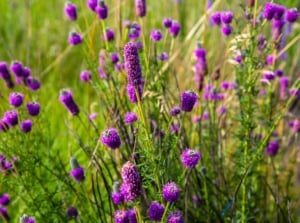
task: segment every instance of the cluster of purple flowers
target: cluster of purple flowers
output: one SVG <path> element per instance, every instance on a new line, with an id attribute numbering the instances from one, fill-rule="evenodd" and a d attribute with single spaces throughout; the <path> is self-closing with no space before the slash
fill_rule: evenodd
<path id="1" fill-rule="evenodd" d="M 177 37 L 181 29 L 181 28 L 180 24 L 176 21 L 170 18 L 165 18 L 163 21 L 163 26 L 168 29 L 171 36 L 175 38 L 176 37 Z"/>
<path id="2" fill-rule="evenodd" d="M 233 13 L 230 11 L 224 11 L 220 12 L 215 12 L 211 14 L 211 21 L 213 25 L 216 25 L 221 27 L 221 31 L 224 36 L 229 36 L 232 32 L 233 29 L 231 25 L 233 18 Z"/>
<path id="3" fill-rule="evenodd" d="M 136 213 L 134 209 L 130 209 L 128 210 L 116 210 L 114 214 L 114 222 L 117 223 L 137 223 L 137 218 Z"/>

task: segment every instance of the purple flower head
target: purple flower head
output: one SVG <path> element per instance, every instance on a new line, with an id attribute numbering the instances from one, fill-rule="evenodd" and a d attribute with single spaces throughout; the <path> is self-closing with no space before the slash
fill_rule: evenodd
<path id="1" fill-rule="evenodd" d="M 213 25 L 219 25 L 217 26 L 221 25 L 221 13 L 219 12 L 214 12 L 213 14 L 212 12 L 210 19 Z"/>
<path id="2" fill-rule="evenodd" d="M 232 21 L 233 17 L 233 13 L 230 11 L 223 11 L 225 12 L 221 12 L 221 19 L 222 23 L 226 24 L 230 24 Z"/>
<path id="3" fill-rule="evenodd" d="M 132 85 L 128 84 L 126 88 L 127 92 L 127 94 L 131 103 L 137 103 L 138 101 L 138 97 L 139 97 L 140 100 L 142 100 L 143 90 L 143 85 L 141 84 L 136 87 L 135 87 Z M 136 90 L 138 94 L 137 98 Z"/>
<path id="4" fill-rule="evenodd" d="M 165 18 L 163 21 L 163 26 L 166 28 L 170 28 L 172 26 L 173 20 L 170 18 Z"/>
<path id="5" fill-rule="evenodd" d="M 9 72 L 8 67 L 6 62 L 0 62 L 0 78 L 2 78 L 5 82 L 7 87 L 9 88 L 13 88 L 14 86 L 14 84 L 12 80 L 11 76 Z"/>
<path id="6" fill-rule="evenodd" d="M 268 55 L 270 56 L 267 56 L 265 64 L 268 65 L 272 65 L 275 61 L 273 55 Z"/>
<path id="7" fill-rule="evenodd" d="M 291 127 L 293 132 L 296 133 L 300 132 L 300 120 L 296 119 L 293 121 L 291 121 L 288 123 L 290 127 Z"/>
<path id="8" fill-rule="evenodd" d="M 123 180 L 123 184 L 121 186 L 121 191 L 124 195 L 124 199 L 126 202 L 130 202 L 135 200 L 140 196 L 141 192 L 141 179 L 137 169 L 135 165 L 132 163 L 128 161 L 123 166 L 121 171 L 121 175 Z"/>
<path id="9" fill-rule="evenodd" d="M 298 8 L 291 8 L 293 9 L 288 9 L 286 12 L 286 21 L 290 22 L 288 23 L 293 23 L 297 21 L 299 17 L 300 14 L 299 13 L 297 9 Z"/>
<path id="10" fill-rule="evenodd" d="M 282 33 L 284 25 L 285 24 L 284 21 L 280 20 L 273 20 L 272 23 L 272 38 L 274 41 L 278 40 Z"/>
<path id="11" fill-rule="evenodd" d="M 222 105 L 218 107 L 217 110 L 218 114 L 221 115 L 225 114 L 227 111 L 227 110 L 226 106 Z"/>
<path id="12" fill-rule="evenodd" d="M 168 218 L 167 223 L 184 223 L 184 219 L 181 212 L 180 211 L 176 211 L 171 213 L 168 215 Z"/>
<path id="13" fill-rule="evenodd" d="M 111 194 L 111 198 L 114 204 L 117 205 L 118 205 L 124 202 L 124 194 L 121 192 L 114 192 Z"/>
<path id="14" fill-rule="evenodd" d="M 92 76 L 91 71 L 87 70 L 83 71 L 80 73 L 80 78 L 82 82 L 89 82 L 92 78 Z"/>
<path id="15" fill-rule="evenodd" d="M 275 75 L 274 72 L 270 71 L 265 71 L 263 74 L 263 78 L 269 81 L 274 80 L 275 79 Z"/>
<path id="16" fill-rule="evenodd" d="M 264 35 L 260 34 L 260 36 L 259 34 L 257 38 L 258 44 L 258 48 L 261 52 L 262 51 L 265 49 L 266 45 L 266 39 Z"/>
<path id="17" fill-rule="evenodd" d="M 180 114 L 181 110 L 179 106 L 173 106 L 175 107 L 171 108 L 170 113 L 171 116 L 178 116 L 176 115 Z"/>
<path id="18" fill-rule="evenodd" d="M 10 202 L 10 198 L 9 194 L 0 194 L 0 205 L 5 206 L 7 206 Z"/>
<path id="19" fill-rule="evenodd" d="M 30 217 L 25 214 L 21 216 L 20 219 L 20 223 L 35 223 L 35 219 L 32 217 Z"/>
<path id="20" fill-rule="evenodd" d="M 134 209 L 130 209 L 127 211 L 128 219 L 129 223 L 137 223 L 137 217 L 136 213 Z"/>
<path id="21" fill-rule="evenodd" d="M 102 143 L 111 149 L 116 149 L 120 147 L 121 145 L 121 140 L 116 129 L 112 128 L 109 128 L 102 132 L 100 139 Z"/>
<path id="22" fill-rule="evenodd" d="M 105 4 L 104 0 L 99 0 L 98 4 L 95 9 L 95 10 L 97 13 L 99 19 L 102 20 L 106 19 L 108 15 L 108 8 Z"/>
<path id="23" fill-rule="evenodd" d="M 9 97 L 9 101 L 10 105 L 16 108 L 21 106 L 23 102 L 24 96 L 23 94 L 17 92 L 13 92 L 11 93 L 10 93 Z"/>
<path id="24" fill-rule="evenodd" d="M 288 92 L 289 82 L 289 78 L 285 76 L 281 76 L 283 77 L 280 77 L 279 82 L 279 95 L 281 96 L 279 96 L 281 100 L 285 100 L 287 96 Z"/>
<path id="25" fill-rule="evenodd" d="M 274 71 L 274 74 L 278 77 L 282 77 L 284 75 L 284 71 L 280 69 L 278 69 Z"/>
<path id="26" fill-rule="evenodd" d="M 173 21 L 171 27 L 169 28 L 169 32 L 172 37 L 176 38 L 178 35 L 181 29 L 181 28 L 180 24 L 176 21 Z"/>
<path id="27" fill-rule="evenodd" d="M 184 150 L 181 156 L 181 161 L 183 165 L 189 169 L 191 169 L 195 167 L 197 165 L 201 158 L 201 153 L 198 151 L 187 148 L 188 149 Z"/>
<path id="28" fill-rule="evenodd" d="M 77 19 L 77 9 L 76 5 L 70 2 L 67 2 L 65 5 L 64 11 L 69 20 L 73 21 Z"/>
<path id="29" fill-rule="evenodd" d="M 104 38 L 106 41 L 111 42 L 114 40 L 115 36 L 114 31 L 113 30 L 108 28 L 107 30 L 106 28 L 106 32 Z"/>
<path id="30" fill-rule="evenodd" d="M 194 54 L 196 58 L 196 59 L 201 60 L 205 60 L 206 62 L 206 50 L 199 45 L 195 51 L 194 50 Z"/>
<path id="31" fill-rule="evenodd" d="M 140 30 L 136 27 L 140 27 L 138 26 L 132 26 L 129 28 L 129 32 L 128 36 L 129 38 L 135 40 L 133 39 L 138 39 L 140 36 Z"/>
<path id="32" fill-rule="evenodd" d="M 172 123 L 170 127 L 170 132 L 174 133 L 178 133 L 180 128 L 179 124 Z"/>
<path id="33" fill-rule="evenodd" d="M 180 190 L 178 186 L 173 182 L 170 182 L 166 184 L 163 187 L 163 193 L 162 191 L 163 199 L 167 202 L 174 202 L 178 201 L 180 194 Z"/>
<path id="34" fill-rule="evenodd" d="M 118 61 L 115 65 L 115 69 L 116 71 L 120 71 L 124 70 L 125 67 L 123 63 L 119 62 Z"/>
<path id="35" fill-rule="evenodd" d="M 95 12 L 96 12 L 96 8 L 98 4 L 97 5 L 97 0 L 87 0 L 86 5 L 87 3 L 87 5 L 90 9 L 91 10 Z"/>
<path id="36" fill-rule="evenodd" d="M 159 30 L 155 30 L 155 29 L 151 31 L 151 35 L 150 36 L 153 42 L 157 42 L 161 40 L 163 37 L 163 35 L 161 31 Z"/>
<path id="37" fill-rule="evenodd" d="M 140 196 L 141 192 L 141 188 L 140 184 L 137 184 L 123 183 L 120 190 L 124 197 L 124 202 L 132 202 L 134 201 Z"/>
<path id="38" fill-rule="evenodd" d="M 70 218 L 77 218 L 79 214 L 77 208 L 73 206 L 70 206 L 67 210 L 67 216 Z"/>
<path id="39" fill-rule="evenodd" d="M 136 16 L 140 17 L 144 17 L 146 14 L 147 9 L 146 0 L 135 0 L 135 8 Z"/>
<path id="40" fill-rule="evenodd" d="M 9 111 L 8 111 L 4 113 L 3 121 L 10 126 L 16 126 L 18 123 L 18 115 L 17 111 L 13 110 Z"/>
<path id="41" fill-rule="evenodd" d="M 161 61 L 165 61 L 169 59 L 169 56 L 167 52 L 164 52 L 160 54 L 157 56 L 157 59 Z"/>
<path id="42" fill-rule="evenodd" d="M 26 78 L 26 80 L 27 86 L 31 89 L 29 90 L 35 91 L 39 89 L 41 85 L 41 83 L 37 80 L 34 78 L 30 76 Z"/>
<path id="43" fill-rule="evenodd" d="M 80 166 L 76 158 L 72 157 L 71 157 L 70 161 L 71 167 L 70 176 L 73 177 L 74 180 L 79 183 L 80 182 L 82 182 L 85 178 L 84 170 L 83 167 Z"/>
<path id="44" fill-rule="evenodd" d="M 138 120 L 138 117 L 136 113 L 134 112 L 129 112 L 125 114 L 124 119 L 125 124 L 130 125 Z"/>
<path id="45" fill-rule="evenodd" d="M 30 120 L 24 120 L 22 123 L 21 121 L 20 128 L 22 132 L 27 133 L 31 131 L 33 124 L 34 123 Z"/>
<path id="46" fill-rule="evenodd" d="M 285 12 L 285 7 L 281 5 L 275 4 L 274 5 L 274 14 L 273 18 L 276 20 L 281 20 L 281 19 L 283 16 Z"/>
<path id="47" fill-rule="evenodd" d="M 77 32 L 70 32 L 68 39 L 69 44 L 74 45 L 74 46 L 80 44 L 83 40 L 82 35 Z"/>
<path id="48" fill-rule="evenodd" d="M 24 67 L 23 70 L 23 78 L 28 78 L 29 77 L 31 73 L 31 69 L 27 67 Z"/>
<path id="49" fill-rule="evenodd" d="M 61 91 L 59 97 L 59 101 L 63 104 L 72 115 L 78 115 L 80 110 L 79 109 L 73 98 L 72 92 L 70 90 L 64 89 L 62 90 Z"/>
<path id="50" fill-rule="evenodd" d="M 186 91 L 182 93 L 181 100 L 181 110 L 187 112 L 191 112 L 194 106 L 197 101 L 198 96 L 192 91 Z"/>
<path id="51" fill-rule="evenodd" d="M 4 207 L 0 207 L 0 219 L 3 218 L 8 221 L 10 218 L 8 214 L 7 209 Z"/>
<path id="52" fill-rule="evenodd" d="M 271 141 L 265 149 L 265 153 L 268 155 L 273 157 L 274 156 L 277 154 L 280 146 L 278 142 L 274 141 Z"/>
<path id="53" fill-rule="evenodd" d="M 127 74 L 128 84 L 134 86 L 141 84 L 142 80 L 142 72 L 139 57 L 138 53 L 138 49 L 135 43 L 131 42 L 129 42 L 125 45 L 124 50 L 124 55 L 125 69 L 127 72 Z"/>
<path id="54" fill-rule="evenodd" d="M 119 62 L 119 57 L 118 53 L 112 53 L 110 56 L 112 63 L 115 64 Z"/>
<path id="55" fill-rule="evenodd" d="M 223 35 L 225 36 L 229 36 L 232 32 L 232 26 L 225 24 L 227 25 L 222 25 L 221 30 Z"/>
<path id="56" fill-rule="evenodd" d="M 117 223 L 129 223 L 128 218 L 128 214 L 126 210 L 116 210 L 114 214 L 114 222 Z"/>
<path id="57" fill-rule="evenodd" d="M 274 16 L 275 12 L 275 4 L 270 2 L 266 2 L 263 13 L 263 17 L 268 20 L 272 20 Z"/>
<path id="58" fill-rule="evenodd" d="M 161 221 L 163 214 L 165 210 L 164 206 L 159 203 L 155 201 L 153 201 L 152 203 L 151 201 L 148 211 L 148 215 L 150 220 L 153 221 Z"/>
<path id="59" fill-rule="evenodd" d="M 23 70 L 24 68 L 22 63 L 18 61 L 13 61 L 10 67 L 10 70 L 18 77 L 23 77 Z"/>
<path id="60" fill-rule="evenodd" d="M 40 104 L 36 102 L 29 102 L 26 106 L 28 113 L 30 116 L 35 116 L 39 115 L 40 111 Z"/>

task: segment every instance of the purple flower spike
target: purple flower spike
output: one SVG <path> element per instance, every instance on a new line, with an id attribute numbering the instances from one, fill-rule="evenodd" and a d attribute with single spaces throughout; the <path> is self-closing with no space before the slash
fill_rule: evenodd
<path id="1" fill-rule="evenodd" d="M 278 142 L 274 141 L 270 141 L 272 142 L 269 142 L 268 146 L 266 147 L 265 152 L 266 154 L 273 157 L 274 156 L 278 153 L 279 147 L 280 147 Z"/>
<path id="2" fill-rule="evenodd" d="M 97 0 L 87 0 L 87 5 L 90 9 L 91 10 L 95 12 L 96 12 L 96 8 L 98 4 L 97 5 Z"/>
<path id="3" fill-rule="evenodd" d="M 39 89 L 41 85 L 41 83 L 37 80 L 34 78 L 30 76 L 27 78 L 26 77 L 26 82 L 28 86 L 30 89 L 30 90 L 35 91 Z"/>
<path id="4" fill-rule="evenodd" d="M 171 27 L 173 22 L 171 18 L 165 18 L 163 21 L 163 26 L 166 28 L 170 28 Z"/>
<path id="5" fill-rule="evenodd" d="M 161 31 L 159 30 L 152 30 L 151 33 L 151 35 L 150 35 L 153 42 L 157 42 L 161 40 L 163 37 L 163 35 Z"/>
<path id="6" fill-rule="evenodd" d="M 273 20 L 272 23 L 272 39 L 275 41 L 277 41 L 282 33 L 284 25 L 285 24 L 284 21 L 280 20 Z"/>
<path id="7" fill-rule="evenodd" d="M 24 68 L 22 63 L 18 61 L 13 61 L 10 67 L 10 70 L 18 77 L 22 77 L 23 75 L 23 70 Z"/>
<path id="8" fill-rule="evenodd" d="M 0 195 L 0 205 L 5 206 L 7 206 L 10 202 L 10 198 L 9 194 L 4 194 Z"/>
<path id="9" fill-rule="evenodd" d="M 27 67 L 24 67 L 23 70 L 23 76 L 21 77 L 26 78 L 28 78 L 29 77 L 31 73 L 31 69 Z"/>
<path id="10" fill-rule="evenodd" d="M 27 133 L 31 131 L 33 124 L 34 123 L 30 120 L 24 120 L 22 123 L 21 121 L 20 128 L 22 132 Z"/>
<path id="11" fill-rule="evenodd" d="M 7 209 L 4 207 L 0 207 L 0 218 L 1 216 L 0 220 L 2 217 L 8 221 L 10 218 L 8 214 Z"/>
<path id="12" fill-rule="evenodd" d="M 114 32 L 112 29 L 106 29 L 106 32 L 104 37 L 106 41 L 110 42 L 114 40 L 115 37 Z"/>
<path id="13" fill-rule="evenodd" d="M 124 55 L 125 69 L 127 72 L 128 84 L 132 86 L 136 86 L 142 83 L 142 72 L 139 57 L 138 53 L 138 49 L 135 43 L 131 42 L 130 42 L 126 44 L 124 48 Z"/>
<path id="14" fill-rule="evenodd" d="M 171 213 L 168 215 L 168 218 L 167 223 L 184 223 L 184 219 L 181 212 L 180 211 L 176 211 Z"/>
<path id="15" fill-rule="evenodd" d="M 70 218 L 77 218 L 78 216 L 78 211 L 76 207 L 72 206 L 70 206 L 67 211 L 67 216 Z"/>
<path id="16" fill-rule="evenodd" d="M 128 161 L 123 166 L 121 171 L 121 175 L 123 180 L 123 184 L 121 186 L 121 191 L 124 195 L 124 199 L 126 202 L 130 202 L 134 201 L 140 196 L 141 192 L 141 179 L 137 169 L 135 165 L 132 163 Z"/>
<path id="17" fill-rule="evenodd" d="M 65 5 L 64 12 L 65 10 L 65 13 L 69 20 L 73 21 L 77 19 L 77 9 L 76 5 L 70 2 L 67 2 Z"/>
<path id="18" fill-rule="evenodd" d="M 13 88 L 14 86 L 14 84 L 12 80 L 11 76 L 9 72 L 8 67 L 6 62 L 0 62 L 0 78 L 2 78 L 5 82 L 7 87 L 9 88 Z"/>
<path id="19" fill-rule="evenodd" d="M 10 105 L 16 108 L 21 106 L 23 102 L 24 97 L 23 94 L 15 92 L 11 92 L 13 93 L 10 93 L 9 97 L 9 101 Z"/>
<path id="20" fill-rule="evenodd" d="M 268 20 L 272 20 L 274 16 L 275 12 L 275 4 L 268 2 L 265 5 L 265 7 L 263 13 L 263 17 Z"/>
<path id="21" fill-rule="evenodd" d="M 297 21 L 299 17 L 300 14 L 299 13 L 297 9 L 298 8 L 294 8 L 292 9 L 288 9 L 286 12 L 286 21 L 290 22 L 288 23 L 293 23 Z"/>
<path id="22" fill-rule="evenodd" d="M 136 16 L 140 17 L 144 17 L 146 14 L 147 9 L 146 0 L 135 0 L 135 8 Z"/>
<path id="23" fill-rule="evenodd" d="M 178 186 L 173 182 L 172 182 L 165 184 L 163 187 L 163 199 L 167 202 L 174 202 L 178 201 L 180 194 L 180 190 Z"/>
<path id="24" fill-rule="evenodd" d="M 163 214 L 165 210 L 164 206 L 159 203 L 155 201 L 154 201 L 150 203 L 150 206 L 148 210 L 148 215 L 150 220 L 153 221 L 161 221 Z"/>
<path id="25" fill-rule="evenodd" d="M 217 26 L 221 25 L 221 13 L 219 12 L 215 12 L 213 13 L 212 13 L 210 18 L 212 23 L 212 24 L 217 25 L 219 25 Z"/>
<path id="26" fill-rule="evenodd" d="M 59 97 L 59 101 L 63 104 L 72 115 L 78 115 L 80 110 L 79 109 L 79 108 L 75 102 L 73 98 L 72 92 L 70 90 L 64 89 L 65 90 L 61 90 Z"/>
<path id="27" fill-rule="evenodd" d="M 117 205 L 118 205 L 124 202 L 124 194 L 121 192 L 114 192 L 111 194 L 111 198 L 114 204 Z"/>
<path id="28" fill-rule="evenodd" d="M 117 223 L 126 223 L 130 222 L 128 220 L 128 214 L 126 210 L 116 210 L 114 214 L 114 222 Z"/>
<path id="29" fill-rule="evenodd" d="M 108 9 L 106 5 L 105 4 L 104 0 L 99 0 L 99 2 L 95 9 L 95 10 L 97 13 L 99 19 L 103 20 L 107 18 L 108 14 Z"/>
<path id="30" fill-rule="evenodd" d="M 181 97 L 181 110 L 187 112 L 191 112 L 196 102 L 198 97 L 197 97 L 196 93 L 195 93 L 192 91 L 187 91 L 183 92 L 183 93 Z"/>
<path id="31" fill-rule="evenodd" d="M 288 92 L 289 80 L 289 78 L 285 76 L 281 76 L 279 81 L 280 87 L 279 91 L 280 97 L 281 100 L 285 100 L 287 96 Z"/>
<path id="32" fill-rule="evenodd" d="M 136 113 L 134 112 L 129 112 L 125 114 L 124 119 L 125 124 L 130 125 L 138 120 L 138 117 Z"/>
<path id="33" fill-rule="evenodd" d="M 181 156 L 181 161 L 185 167 L 186 166 L 189 169 L 191 169 L 195 167 L 197 165 L 201 158 L 201 153 L 198 151 L 187 148 L 188 149 L 184 150 Z"/>
<path id="34" fill-rule="evenodd" d="M 221 19 L 222 23 L 226 24 L 230 24 L 232 21 L 233 17 L 233 13 L 230 11 L 224 11 L 226 12 L 222 12 L 221 15 Z"/>
<path id="35" fill-rule="evenodd" d="M 181 110 L 179 106 L 173 106 L 175 107 L 171 108 L 170 113 L 171 116 L 178 116 L 176 115 L 180 114 Z"/>
<path id="36" fill-rule="evenodd" d="M 138 101 L 138 97 L 139 97 L 140 100 L 142 100 L 143 89 L 143 85 L 141 84 L 136 87 L 135 87 L 132 85 L 128 84 L 126 90 L 127 90 L 127 94 L 131 103 L 137 103 Z M 137 98 L 136 90 L 138 94 Z"/>
<path id="37" fill-rule="evenodd" d="M 160 54 L 157 56 L 157 59 L 161 61 L 165 61 L 169 59 L 169 56 L 167 52 L 164 52 Z"/>
<path id="38" fill-rule="evenodd" d="M 82 82 L 89 82 L 91 80 L 92 76 L 91 71 L 86 70 L 86 71 L 81 72 L 80 74 L 80 78 Z"/>
<path id="39" fill-rule="evenodd" d="M 232 32 L 232 26 L 228 25 L 223 25 L 221 28 L 222 34 L 225 36 L 229 36 Z"/>
<path id="40" fill-rule="evenodd" d="M 83 167 L 80 166 L 76 158 L 72 157 L 71 157 L 70 161 L 71 167 L 70 176 L 73 177 L 74 180 L 79 183 L 80 182 L 82 182 L 85 178 L 84 170 Z"/>
<path id="41" fill-rule="evenodd" d="M 102 132 L 100 139 L 102 143 L 111 149 L 114 149 L 112 150 L 119 148 L 121 145 L 121 140 L 118 133 L 116 129 L 112 128 L 109 128 Z"/>
<path id="42" fill-rule="evenodd" d="M 179 23 L 175 21 L 174 20 L 170 28 L 169 29 L 170 35 L 175 38 L 177 37 L 181 29 L 181 27 Z"/>
<path id="43" fill-rule="evenodd" d="M 115 64 L 119 62 L 119 57 L 118 53 L 113 53 L 110 55 L 112 63 Z"/>
<path id="44" fill-rule="evenodd" d="M 35 102 L 29 102 L 26 106 L 28 113 L 30 116 L 35 116 L 39 115 L 40 111 L 40 107 L 39 103 Z"/>
<path id="45" fill-rule="evenodd" d="M 69 44 L 74 45 L 74 46 L 80 44 L 83 40 L 82 36 L 78 33 L 76 32 L 71 32 L 69 35 L 68 40 Z"/>
<path id="46" fill-rule="evenodd" d="M 3 118 L 4 122 L 8 124 L 10 126 L 16 126 L 18 123 L 18 115 L 17 111 L 13 110 L 9 111 L 8 111 L 4 113 L 4 117 Z"/>
<path id="47" fill-rule="evenodd" d="M 276 20 L 281 20 L 281 19 L 283 16 L 285 12 L 285 7 L 281 5 L 275 4 L 274 5 L 274 14 L 273 18 Z"/>

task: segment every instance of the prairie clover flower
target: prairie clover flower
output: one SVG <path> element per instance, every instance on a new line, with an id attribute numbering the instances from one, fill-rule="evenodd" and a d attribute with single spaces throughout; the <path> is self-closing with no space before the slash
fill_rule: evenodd
<path id="1" fill-rule="evenodd" d="M 131 42 L 129 42 L 125 45 L 124 50 L 124 55 L 125 69 L 127 73 L 128 83 L 129 85 L 134 86 L 138 86 L 142 81 L 142 72 L 139 58 L 138 49 L 135 43 Z"/>
<path id="2" fill-rule="evenodd" d="M 298 8 L 291 8 L 293 9 L 288 9 L 286 12 L 286 21 L 290 23 L 292 23 L 296 22 L 299 17 L 300 14 L 299 13 L 297 9 Z"/>
<path id="3" fill-rule="evenodd" d="M 0 193 L 0 205 L 5 206 L 7 206 L 10 202 L 10 198 L 9 194 L 3 194 L 1 195 Z"/>
<path id="4" fill-rule="evenodd" d="M 20 127 L 21 131 L 25 133 L 27 133 L 31 131 L 33 124 L 34 123 L 30 120 L 25 120 L 21 122 Z"/>
<path id="5" fill-rule="evenodd" d="M 152 203 L 151 201 L 148 211 L 148 215 L 150 220 L 153 221 L 161 221 L 163 214 L 165 210 L 164 206 L 159 203 L 155 201 L 153 201 Z"/>
<path id="6" fill-rule="evenodd" d="M 106 32 L 104 38 L 104 39 L 109 42 L 113 41 L 115 37 L 115 35 L 113 30 L 108 28 L 107 30 L 106 28 Z"/>
<path id="7" fill-rule="evenodd" d="M 68 39 L 69 44 L 74 45 L 74 46 L 80 44 L 83 40 L 82 35 L 77 32 L 73 32 L 75 31 L 71 32 L 70 33 Z"/>
<path id="8" fill-rule="evenodd" d="M 233 13 L 230 11 L 223 11 L 225 12 L 221 12 L 221 22 L 225 24 L 230 24 L 232 21 L 233 17 Z"/>
<path id="9" fill-rule="evenodd" d="M 95 10 L 97 13 L 99 19 L 102 20 L 106 19 L 108 15 L 108 8 L 105 4 L 104 0 L 99 0 L 98 4 L 95 9 Z"/>
<path id="10" fill-rule="evenodd" d="M 279 96 L 281 100 L 285 100 L 287 96 L 288 92 L 289 80 L 289 78 L 285 76 L 281 76 L 283 77 L 280 77 L 279 82 Z"/>
<path id="11" fill-rule="evenodd" d="M 111 198 L 114 204 L 117 205 L 118 205 L 124 202 L 124 195 L 123 193 L 119 191 L 120 192 L 114 192 L 111 194 Z"/>
<path id="12" fill-rule="evenodd" d="M 22 63 L 18 61 L 13 61 L 10 67 L 10 70 L 18 77 L 23 77 L 23 72 L 24 68 Z"/>
<path id="13" fill-rule="evenodd" d="M 277 41 L 281 35 L 283 30 L 284 24 L 285 24 L 284 21 L 280 20 L 273 20 L 272 23 L 272 39 L 275 41 Z"/>
<path id="14" fill-rule="evenodd" d="M 9 101 L 10 105 L 16 108 L 21 106 L 23 102 L 24 97 L 23 94 L 17 92 L 13 92 L 11 93 L 10 93 L 9 97 Z"/>
<path id="15" fill-rule="evenodd" d="M 41 85 L 41 83 L 37 80 L 34 78 L 30 76 L 26 78 L 26 83 L 30 90 L 35 91 L 39 89 Z"/>
<path id="16" fill-rule="evenodd" d="M 8 214 L 7 209 L 4 207 L 0 207 L 0 216 L 1 218 L 0 219 L 3 218 L 8 221 L 10 218 Z"/>
<path id="17" fill-rule="evenodd" d="M 85 70 L 86 71 L 82 71 L 80 74 L 80 78 L 82 82 L 89 82 L 92 78 L 92 76 L 91 71 Z"/>
<path id="18" fill-rule="evenodd" d="M 161 61 L 165 61 L 169 59 L 169 56 L 167 52 L 164 52 L 160 54 L 157 56 L 157 59 Z"/>
<path id="19" fill-rule="evenodd" d="M 118 53 L 112 53 L 110 56 L 112 63 L 115 64 L 119 62 L 119 57 Z"/>
<path id="20" fill-rule="evenodd" d="M 135 8 L 136 16 L 139 17 L 144 17 L 146 15 L 147 9 L 146 0 L 135 0 Z"/>
<path id="21" fill-rule="evenodd" d="M 293 132 L 296 133 L 300 132 L 300 120 L 296 119 L 297 120 L 291 121 L 288 123 L 290 127 L 291 127 Z"/>
<path id="22" fill-rule="evenodd" d="M 90 9 L 91 10 L 95 12 L 96 12 L 96 8 L 98 4 L 97 1 L 99 0 L 87 0 L 87 5 Z"/>
<path id="23" fill-rule="evenodd" d="M 197 97 L 196 93 L 195 93 L 192 91 L 187 91 L 183 92 L 183 93 L 181 97 L 181 110 L 187 112 L 191 112 L 196 102 L 198 97 Z"/>
<path id="24" fill-rule="evenodd" d="M 11 76 L 9 72 L 8 67 L 6 62 L 0 62 L 0 78 L 2 78 L 5 82 L 7 87 L 9 88 L 13 88 L 14 86 L 14 84 L 12 80 Z"/>
<path id="25" fill-rule="evenodd" d="M 279 147 L 280 147 L 278 142 L 276 141 L 271 141 L 265 149 L 265 153 L 268 155 L 273 157 L 274 156 L 278 153 Z"/>
<path id="26" fill-rule="evenodd" d="M 70 206 L 67 210 L 67 216 L 70 218 L 77 218 L 79 214 L 78 215 L 78 211 L 76 207 L 72 206 Z"/>
<path id="27" fill-rule="evenodd" d="M 18 115 L 17 111 L 13 110 L 9 111 L 8 111 L 4 113 L 3 121 L 9 125 L 10 126 L 16 126 L 18 123 Z"/>
<path id="28" fill-rule="evenodd" d="M 132 209 L 128 210 L 116 210 L 114 214 L 114 222 L 117 223 L 137 223 L 137 219 L 136 214 L 134 210 L 135 209 Z"/>
<path id="29" fill-rule="evenodd" d="M 173 106 L 175 107 L 171 108 L 170 113 L 171 116 L 178 116 L 176 115 L 180 114 L 181 110 L 179 106 Z"/>
<path id="30" fill-rule="evenodd" d="M 163 35 L 161 31 L 159 30 L 153 30 L 152 29 L 151 34 L 150 36 L 153 42 L 157 42 L 161 40 L 163 37 Z"/>
<path id="31" fill-rule="evenodd" d="M 69 20 L 73 21 L 77 19 L 77 9 L 76 5 L 70 2 L 67 2 L 65 5 L 64 11 Z"/>
<path id="32" fill-rule="evenodd" d="M 217 111 L 220 116 L 226 114 L 227 110 L 226 106 L 222 105 L 218 107 L 217 110 Z"/>
<path id="33" fill-rule="evenodd" d="M 80 182 L 82 182 L 85 178 L 84 170 L 83 167 L 80 166 L 76 158 L 72 157 L 71 157 L 70 161 L 71 167 L 70 176 L 73 177 L 74 180 L 79 183 Z"/>
<path id="34" fill-rule="evenodd" d="M 226 25 L 222 25 L 221 30 L 223 35 L 225 36 L 229 36 L 232 32 L 232 26 L 231 26 L 227 24 Z"/>
<path id="35" fill-rule="evenodd" d="M 219 12 L 214 12 L 213 14 L 212 12 L 210 19 L 213 25 L 217 25 L 217 26 L 221 25 L 221 13 Z"/>
<path id="36" fill-rule="evenodd" d="M 169 28 L 169 32 L 172 37 L 176 38 L 178 35 L 181 29 L 181 28 L 180 24 L 176 21 L 173 21 L 171 27 Z"/>
<path id="37" fill-rule="evenodd" d="M 201 158 L 201 153 L 198 151 L 187 148 L 188 149 L 184 150 L 181 156 L 181 161 L 183 165 L 189 169 L 191 169 L 195 167 L 197 165 Z"/>
<path id="38" fill-rule="evenodd" d="M 170 132 L 174 133 L 178 133 L 180 128 L 179 124 L 173 123 L 172 123 L 170 127 Z"/>
<path id="39" fill-rule="evenodd" d="M 123 184 L 121 186 L 121 191 L 124 195 L 124 199 L 126 202 L 130 202 L 135 200 L 140 196 L 141 192 L 141 179 L 137 169 L 135 165 L 132 163 L 128 161 L 123 166 L 121 171 L 121 175 L 123 180 Z"/>
<path id="40" fill-rule="evenodd" d="M 168 215 L 168 218 L 167 223 L 184 223 L 184 219 L 181 212 L 180 211 L 176 211 L 171 213 Z"/>
<path id="41" fill-rule="evenodd" d="M 125 114 L 124 119 L 125 124 L 130 125 L 138 120 L 138 117 L 136 113 L 134 112 L 129 112 Z"/>
<path id="42" fill-rule="evenodd" d="M 163 193 L 162 191 L 163 199 L 167 202 L 174 202 L 178 201 L 180 194 L 180 190 L 178 186 L 173 182 L 170 182 L 166 184 L 163 187 Z"/>
<path id="43" fill-rule="evenodd" d="M 35 223 L 36 222 L 34 218 L 26 215 L 27 214 L 25 214 L 21 216 L 19 222 L 22 223 Z"/>
<path id="44" fill-rule="evenodd" d="M 64 89 L 62 90 L 61 91 L 59 97 L 59 101 L 63 104 L 72 115 L 74 115 L 74 116 L 79 114 L 79 109 L 73 98 L 72 92 L 70 90 Z"/>
<path id="45" fill-rule="evenodd" d="M 121 140 L 118 133 L 116 129 L 112 128 L 109 128 L 102 132 L 100 139 L 102 143 L 111 149 L 114 149 L 112 150 L 119 148 L 121 145 Z"/>
<path id="46" fill-rule="evenodd" d="M 27 103 L 26 107 L 29 115 L 31 116 L 35 116 L 39 115 L 40 111 L 40 104 L 36 102 L 31 102 Z"/>
<path id="47" fill-rule="evenodd" d="M 172 26 L 173 20 L 170 18 L 165 18 L 163 21 L 163 26 L 166 28 L 170 28 Z"/>

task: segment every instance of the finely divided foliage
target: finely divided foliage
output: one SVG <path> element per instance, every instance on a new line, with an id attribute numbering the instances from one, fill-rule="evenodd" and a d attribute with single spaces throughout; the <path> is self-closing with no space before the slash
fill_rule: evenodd
<path id="1" fill-rule="evenodd" d="M 299 222 L 299 189 L 300 75 L 299 52 L 300 42 L 299 9 L 293 0 L 265 1 L 261 0 L 231 1 L 168 0 L 164 1 L 74 0 L 65 3 L 60 1 L 16 1 L 0 0 L 0 222 L 42 223 L 63 222 L 143 223 L 154 222 L 180 223 L 223 222 Z"/>

